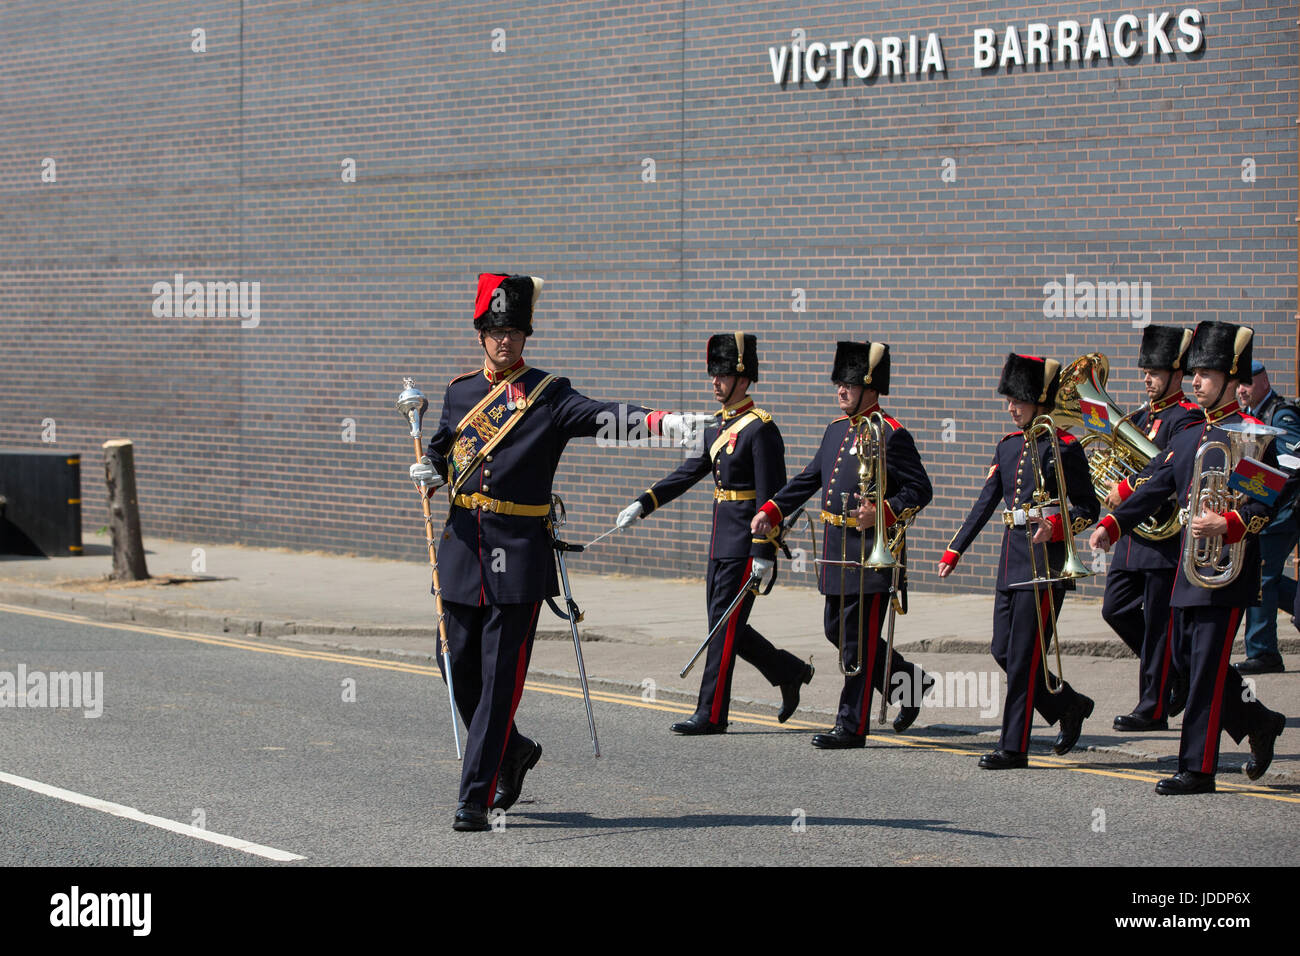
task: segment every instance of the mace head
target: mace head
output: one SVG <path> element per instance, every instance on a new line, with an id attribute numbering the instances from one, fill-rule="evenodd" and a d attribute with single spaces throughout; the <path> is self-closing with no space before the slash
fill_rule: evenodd
<path id="1" fill-rule="evenodd" d="M 406 376 L 404 380 L 404 389 L 400 394 L 396 404 L 397 409 L 409 423 L 412 429 L 411 433 L 413 437 L 420 437 L 422 417 L 428 406 L 427 400 L 424 394 L 415 386 L 412 378 Z"/>

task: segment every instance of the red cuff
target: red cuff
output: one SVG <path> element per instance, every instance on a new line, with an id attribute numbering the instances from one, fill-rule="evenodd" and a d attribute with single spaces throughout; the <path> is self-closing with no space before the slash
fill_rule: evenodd
<path id="1" fill-rule="evenodd" d="M 1121 536 L 1121 529 L 1113 515 L 1107 515 L 1099 522 L 1099 526 L 1105 529 L 1110 539 L 1111 546 L 1115 544 Z"/>
<path id="2" fill-rule="evenodd" d="M 955 567 L 960 557 L 959 553 L 950 549 L 946 549 L 941 559 L 941 563 L 944 564 Z"/>
<path id="3" fill-rule="evenodd" d="M 897 518 L 887 500 L 884 501 L 885 519 L 885 528 L 889 528 L 896 522 Z"/>
<path id="4" fill-rule="evenodd" d="M 1240 540 L 1246 533 L 1246 526 L 1238 512 L 1234 510 L 1222 515 L 1226 518 L 1228 525 L 1225 535 L 1225 542 L 1229 544 L 1233 544 Z"/>
<path id="5" fill-rule="evenodd" d="M 1126 500 L 1132 495 L 1134 490 L 1130 485 L 1129 480 L 1126 478 L 1116 486 L 1116 490 L 1122 501 Z"/>
<path id="6" fill-rule="evenodd" d="M 1049 540 L 1052 542 L 1059 542 L 1064 540 L 1062 516 L 1058 514 L 1048 515 L 1047 519 L 1051 525 L 1052 529 L 1052 535 Z"/>
<path id="7" fill-rule="evenodd" d="M 775 527 L 781 524 L 783 517 L 780 510 L 773 501 L 769 500 L 760 507 L 759 512 L 767 516 L 770 523 Z"/>
<path id="8" fill-rule="evenodd" d="M 662 435 L 661 424 L 663 418 L 669 413 L 665 411 L 651 411 L 646 420 L 647 427 L 651 434 L 656 435 Z"/>

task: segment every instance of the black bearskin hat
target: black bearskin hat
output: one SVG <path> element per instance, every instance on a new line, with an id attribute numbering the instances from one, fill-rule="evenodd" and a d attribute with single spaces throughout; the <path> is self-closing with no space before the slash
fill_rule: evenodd
<path id="1" fill-rule="evenodd" d="M 1006 359 L 998 388 L 999 393 L 1017 400 L 1050 407 L 1054 407 L 1059 381 L 1060 363 L 1055 360 L 1012 353 Z"/>
<path id="2" fill-rule="evenodd" d="M 709 338 L 707 346 L 707 375 L 741 375 L 753 382 L 758 382 L 758 362 L 756 336 L 738 332 L 715 334 Z"/>
<path id="3" fill-rule="evenodd" d="M 832 382 L 837 384 L 866 386 L 882 395 L 889 395 L 890 367 L 889 347 L 885 343 L 840 341 L 837 345 L 831 377 Z"/>
<path id="4" fill-rule="evenodd" d="M 518 328 L 528 335 L 532 334 L 532 319 L 534 306 L 544 283 L 544 279 L 527 276 L 513 276 L 487 273 L 479 275 L 474 317 L 474 328 L 479 332 L 502 328 Z"/>
<path id="5" fill-rule="evenodd" d="M 1144 330 L 1139 353 L 1137 368 L 1171 371 L 1185 370 L 1184 360 L 1193 337 L 1192 330 L 1171 326 L 1148 325 Z"/>
<path id="6" fill-rule="evenodd" d="M 1187 355 L 1186 366 L 1189 370 L 1199 368 L 1225 372 L 1229 378 L 1242 382 L 1251 382 L 1253 378 L 1252 367 L 1253 329 L 1225 322 L 1204 321 L 1198 324 Z"/>

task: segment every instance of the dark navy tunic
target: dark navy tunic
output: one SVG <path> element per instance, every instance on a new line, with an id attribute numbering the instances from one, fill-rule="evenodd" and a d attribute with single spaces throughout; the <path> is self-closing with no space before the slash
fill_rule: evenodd
<path id="1" fill-rule="evenodd" d="M 774 524 L 820 491 L 819 509 L 830 515 L 842 515 L 842 493 L 849 492 L 848 509 L 850 513 L 859 507 L 859 459 L 853 452 L 856 430 L 878 405 L 855 416 L 838 418 L 828 425 L 817 452 L 805 468 L 762 507 Z M 885 515 L 879 517 L 887 528 L 906 513 L 909 517 L 928 505 L 933 497 L 933 488 L 910 433 L 896 420 L 886 416 L 886 456 Z M 818 578 L 819 591 L 824 595 L 857 594 L 859 590 L 858 574 L 865 575 L 861 590 L 867 593 L 888 592 L 893 572 L 847 570 L 842 590 L 840 567 L 821 563 Z M 822 522 L 824 532 L 821 558 L 825 561 L 840 561 L 842 541 L 847 561 L 860 560 L 864 537 L 859 530 Z M 868 554 L 873 549 L 874 529 L 868 527 L 865 545 Z M 906 589 L 905 575 L 900 573 L 899 590 Z M 874 484 L 869 490 L 868 500 L 874 500 Z M 810 516 L 817 522 L 819 513 Z"/>

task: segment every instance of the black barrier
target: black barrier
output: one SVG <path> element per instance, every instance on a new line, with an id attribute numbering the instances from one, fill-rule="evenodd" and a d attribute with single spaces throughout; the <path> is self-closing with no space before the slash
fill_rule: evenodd
<path id="1" fill-rule="evenodd" d="M 0 496 L 4 502 L 0 510 L 0 553 L 57 556 L 80 555 L 82 551 L 80 475 L 80 455 L 53 451 L 0 448 Z"/>

